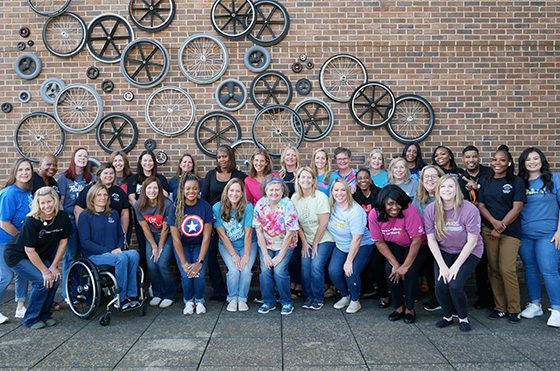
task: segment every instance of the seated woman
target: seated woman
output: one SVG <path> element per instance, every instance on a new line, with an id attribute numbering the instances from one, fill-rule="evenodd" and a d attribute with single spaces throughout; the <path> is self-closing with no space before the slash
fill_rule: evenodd
<path id="1" fill-rule="evenodd" d="M 118 213 L 109 207 L 109 194 L 107 188 L 103 184 L 97 183 L 92 186 L 87 194 L 87 210 L 80 214 L 78 226 L 78 234 L 84 255 L 96 265 L 109 265 L 115 267 L 115 275 L 121 294 L 121 310 L 141 305 L 136 299 L 138 293 L 137 284 L 137 273 L 139 262 L 139 253 L 134 250 L 123 250 L 125 243 L 125 236 Z"/>
<path id="2" fill-rule="evenodd" d="M 443 328 L 453 323 L 452 311 L 457 310 L 461 331 L 471 331 L 471 326 L 467 318 L 467 296 L 464 290 L 464 285 L 478 263 L 483 251 L 483 242 L 480 233 L 481 216 L 476 206 L 464 200 L 457 180 L 451 175 L 445 175 L 438 181 L 435 193 L 435 202 L 428 205 L 424 215 L 428 244 L 437 264 L 436 270 L 437 278 L 435 285 L 436 296 L 442 307 L 444 317 L 436 323 L 436 327 Z"/>
<path id="3" fill-rule="evenodd" d="M 33 329 L 38 329 L 48 326 L 53 326 L 57 323 L 52 317 L 51 308 L 61 275 L 57 267 L 64 254 L 68 239 L 73 233 L 73 228 L 67 212 L 59 210 L 59 197 L 56 191 L 50 187 L 42 187 L 36 191 L 31 211 L 24 221 L 20 233 L 7 244 L 4 253 L 4 258 L 8 267 L 21 277 L 31 282 L 32 287 L 27 308 L 23 320 L 24 325 Z"/>

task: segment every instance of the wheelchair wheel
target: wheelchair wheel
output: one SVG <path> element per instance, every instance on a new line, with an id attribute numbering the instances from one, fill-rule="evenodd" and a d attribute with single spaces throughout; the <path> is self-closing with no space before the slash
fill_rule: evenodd
<path id="1" fill-rule="evenodd" d="M 101 297 L 101 291 L 99 281 L 99 277 L 97 269 L 93 263 L 87 259 L 81 258 L 75 261 L 71 266 L 68 272 L 65 283 L 67 298 L 71 311 L 77 316 L 83 319 L 91 319 L 94 315 L 100 305 Z"/>
<path id="2" fill-rule="evenodd" d="M 107 326 L 110 324 L 111 320 L 111 313 L 109 312 L 105 312 L 104 315 L 99 318 L 99 322 L 101 326 Z"/>

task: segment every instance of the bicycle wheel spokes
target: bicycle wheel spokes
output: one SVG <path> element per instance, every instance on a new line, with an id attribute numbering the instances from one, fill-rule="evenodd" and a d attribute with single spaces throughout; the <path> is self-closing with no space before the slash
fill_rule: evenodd
<path id="1" fill-rule="evenodd" d="M 428 101 L 422 97 L 417 95 L 405 95 L 397 98 L 395 111 L 392 118 L 386 127 L 390 135 L 396 140 L 402 143 L 406 143 L 419 142 L 427 138 L 433 129 L 435 121 L 435 115 L 432 107 Z"/>
<path id="2" fill-rule="evenodd" d="M 216 111 L 204 116 L 197 124 L 195 130 L 195 138 L 197 146 L 202 152 L 215 159 L 219 146 L 224 144 L 231 145 L 241 137 L 241 129 L 237 121 L 234 117 L 227 113 Z"/>
<path id="3" fill-rule="evenodd" d="M 164 80 L 169 70 L 169 54 L 163 45 L 151 39 L 143 38 L 132 42 L 124 49 L 121 61 L 121 71 L 126 79 L 134 86 L 142 88 L 150 88 L 156 86 Z"/>
<path id="4" fill-rule="evenodd" d="M 119 15 L 110 13 L 105 13 L 93 19 L 88 26 L 88 33 L 87 44 L 88 50 L 93 57 L 98 60 L 105 63 L 115 63 L 120 61 L 122 53 L 125 48 L 134 38 L 134 32 L 127 20 Z"/>
<path id="5" fill-rule="evenodd" d="M 355 90 L 351 96 L 349 105 L 352 116 L 357 123 L 368 128 L 373 128 L 385 125 L 391 118 L 394 112 L 395 102 L 395 97 L 391 90 L 384 84 L 377 82 L 369 82 L 362 85 Z"/>
<path id="6" fill-rule="evenodd" d="M 65 87 L 58 95 L 54 105 L 54 109 L 56 120 L 62 127 L 66 131 L 77 134 L 86 133 L 94 129 L 100 121 L 103 114 L 103 106 L 100 95 L 94 89 L 87 85 L 79 84 L 73 84 Z"/>
<path id="7" fill-rule="evenodd" d="M 64 13 L 63 15 L 48 19 L 43 28 L 43 42 L 50 53 L 58 57 L 68 58 L 78 54 L 82 49 L 85 44 L 87 30 L 84 22 L 80 17 L 72 13 Z"/>
<path id="8" fill-rule="evenodd" d="M 125 114 L 119 113 L 112 113 L 102 118 L 101 122 L 97 127 L 96 136 L 98 143 L 102 149 L 109 153 L 118 150 L 129 152 L 136 144 L 138 136 L 138 129 L 136 124 L 132 118 Z"/>
<path id="9" fill-rule="evenodd" d="M 38 14 L 44 16 L 53 17 L 58 15 L 62 13 L 67 9 L 71 2 L 71 0 L 27 0 L 28 4 L 33 11 Z"/>
<path id="10" fill-rule="evenodd" d="M 367 72 L 365 67 L 359 59 L 353 56 L 346 54 L 340 54 L 329 58 L 323 65 L 320 71 L 319 79 L 321 88 L 328 97 L 336 101 L 343 102 L 348 102 L 352 94 L 356 88 L 367 81 Z"/>
<path id="11" fill-rule="evenodd" d="M 243 37 L 249 33 L 255 25 L 256 17 L 255 7 L 252 1 L 248 0 L 216 0 L 213 5 L 211 11 L 211 19 L 214 29 L 222 36 L 231 39 L 238 39 Z"/>
<path id="12" fill-rule="evenodd" d="M 303 140 L 303 121 L 296 111 L 287 106 L 281 105 L 273 105 L 265 108 L 258 113 L 253 122 L 252 129 L 252 137 L 254 142 L 261 148 L 267 150 L 272 157 L 280 157 L 283 150 L 288 146 L 292 146 L 299 147 Z M 297 128 L 295 131 L 294 126 Z"/>
<path id="13" fill-rule="evenodd" d="M 271 0 L 261 0 L 255 3 L 256 15 L 256 23 L 255 27 L 248 36 L 249 39 L 259 45 L 264 46 L 269 46 L 277 44 L 287 35 L 290 22 L 288 14 L 285 8 L 278 2 Z"/>
<path id="14" fill-rule="evenodd" d="M 46 153 L 53 153 L 55 156 L 61 153 L 65 144 L 65 133 L 56 121 L 54 116 L 48 113 L 42 112 L 35 112 L 24 117 L 20 122 L 16 128 L 14 136 L 14 142 L 20 155 L 34 162 L 38 163 L 41 157 Z"/>
<path id="15" fill-rule="evenodd" d="M 181 134 L 188 130 L 194 121 L 195 113 L 195 108 L 193 100 L 186 91 L 177 87 L 162 87 L 150 95 L 146 104 L 146 118 L 151 128 L 156 132 L 165 136 L 176 136 Z"/>
<path id="16" fill-rule="evenodd" d="M 258 148 L 255 143 L 252 139 L 241 139 L 230 145 L 235 152 L 236 163 L 237 163 L 239 170 L 248 174 L 250 169 L 250 160 L 254 151 Z"/>
<path id="17" fill-rule="evenodd" d="M 302 118 L 304 126 L 304 140 L 309 141 L 317 141 L 326 137 L 331 131 L 334 125 L 334 115 L 329 105 L 320 99 L 310 98 L 302 101 L 296 105 L 295 110 L 300 116 Z M 292 128 L 297 131 L 299 127 L 296 125 Z"/>
<path id="18" fill-rule="evenodd" d="M 129 14 L 132 21 L 137 27 L 144 31 L 151 32 L 161 31 L 170 25 L 175 15 L 175 0 L 131 0 L 129 4 Z"/>
<path id="19" fill-rule="evenodd" d="M 250 96 L 253 103 L 257 108 L 262 109 L 267 106 L 275 104 L 280 105 L 288 105 L 291 101 L 293 90 L 291 84 L 286 76 L 279 72 L 275 71 L 265 71 L 255 77 L 250 88 Z"/>
<path id="20" fill-rule="evenodd" d="M 226 71 L 228 64 L 228 54 L 227 49 L 221 40 L 214 36 L 205 34 L 199 34 L 191 37 L 184 42 L 179 51 L 179 66 L 182 72 L 189 80 L 199 84 L 209 84 L 219 79 Z"/>

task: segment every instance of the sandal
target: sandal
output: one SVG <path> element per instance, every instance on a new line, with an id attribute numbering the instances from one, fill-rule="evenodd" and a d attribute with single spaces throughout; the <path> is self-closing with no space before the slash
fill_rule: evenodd
<path id="1" fill-rule="evenodd" d="M 61 308 L 60 304 L 54 301 L 53 301 L 51 306 L 51 310 L 56 311 L 60 310 Z"/>

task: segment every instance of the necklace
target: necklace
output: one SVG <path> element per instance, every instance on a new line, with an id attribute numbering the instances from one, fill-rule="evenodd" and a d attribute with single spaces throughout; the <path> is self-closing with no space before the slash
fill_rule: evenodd
<path id="1" fill-rule="evenodd" d="M 44 226 L 49 226 L 53 224 L 54 223 L 55 217 L 53 216 L 51 220 L 50 218 L 50 222 L 46 222 L 48 221 L 42 217 L 41 218 L 42 222 Z"/>

